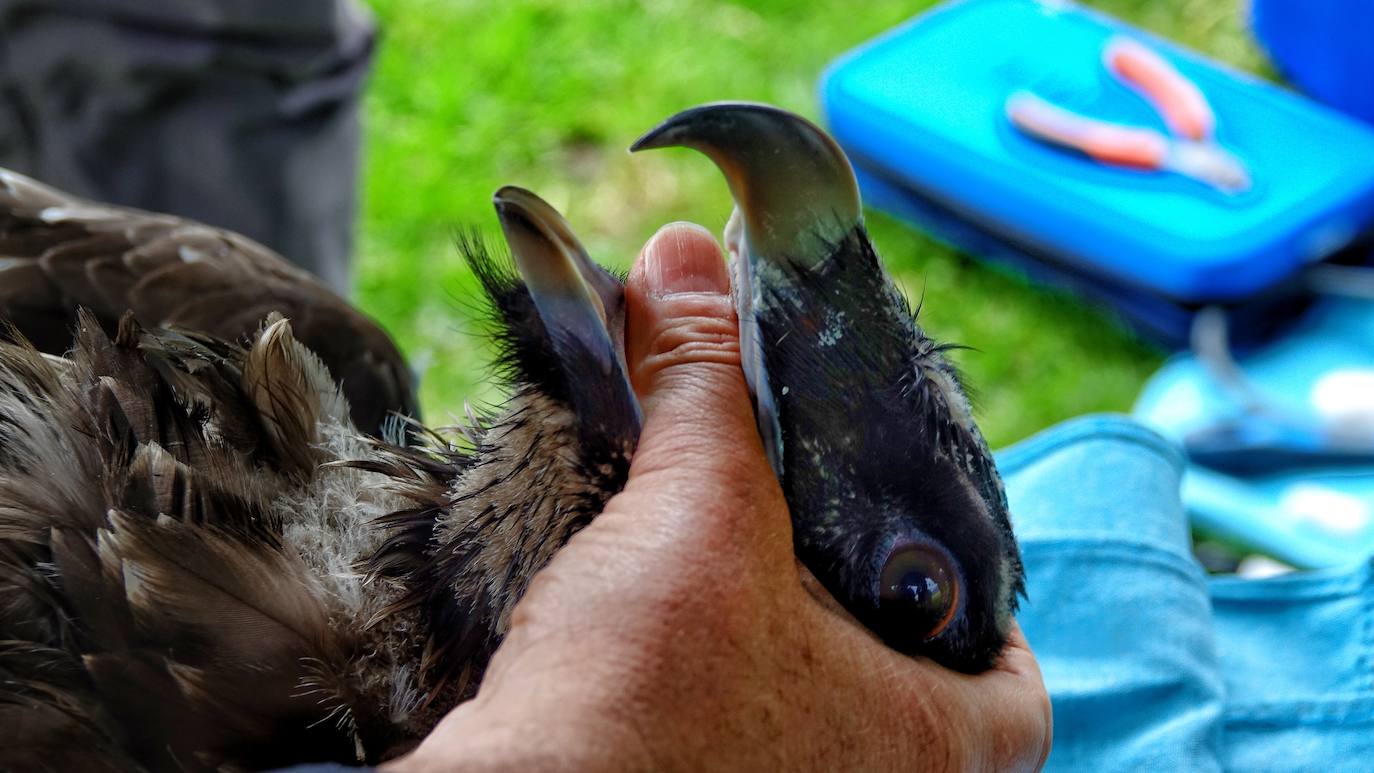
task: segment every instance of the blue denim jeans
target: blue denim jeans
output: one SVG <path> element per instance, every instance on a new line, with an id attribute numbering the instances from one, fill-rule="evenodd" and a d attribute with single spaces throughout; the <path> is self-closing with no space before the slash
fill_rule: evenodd
<path id="1" fill-rule="evenodd" d="M 1040 662 L 1054 707 L 1054 747 L 1047 770 L 1279 771 L 1284 770 L 1374 770 L 1374 592 L 1369 561 L 1342 569 L 1293 574 L 1265 580 L 1207 577 L 1191 556 L 1187 521 L 1178 492 L 1184 460 L 1170 443 L 1130 420 L 1114 417 L 1086 417 L 1057 426 L 998 455 L 1028 571 L 1028 599 L 1018 617 Z"/>

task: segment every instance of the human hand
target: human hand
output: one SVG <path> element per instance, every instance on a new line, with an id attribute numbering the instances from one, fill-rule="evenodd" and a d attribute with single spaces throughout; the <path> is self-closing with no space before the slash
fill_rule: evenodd
<path id="1" fill-rule="evenodd" d="M 740 363 L 737 331 L 726 269 L 714 240 L 698 226 L 666 226 L 647 245 L 627 283 L 627 361 L 646 418 L 626 488 L 537 575 L 513 614 L 511 630 L 493 658 L 476 698 L 452 711 L 413 753 L 392 763 L 395 771 L 564 768 L 605 770 L 682 769 L 1034 770 L 1043 763 L 1050 746 L 1051 711 L 1038 667 L 1017 627 L 995 669 L 973 677 L 889 649 L 842 610 L 794 558 L 788 509 L 761 447 Z"/>

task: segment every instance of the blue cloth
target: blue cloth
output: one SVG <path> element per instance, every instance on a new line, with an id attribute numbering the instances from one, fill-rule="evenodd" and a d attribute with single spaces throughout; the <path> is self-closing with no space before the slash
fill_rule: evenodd
<path id="1" fill-rule="evenodd" d="M 1029 599 L 1018 618 L 1040 662 L 1054 707 L 1055 739 L 1047 770 L 1138 770 L 1197 771 L 1370 770 L 1374 763 L 1374 599 L 1370 563 L 1261 580 L 1207 577 L 1191 556 L 1187 519 L 1178 493 L 1185 463 L 1173 444 L 1124 417 L 1087 417 L 1061 425 L 1002 452 L 999 457 L 1027 567 Z"/>

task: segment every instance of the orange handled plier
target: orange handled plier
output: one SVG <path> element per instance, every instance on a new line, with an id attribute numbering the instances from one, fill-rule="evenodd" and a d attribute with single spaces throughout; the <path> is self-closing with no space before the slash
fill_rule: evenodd
<path id="1" fill-rule="evenodd" d="M 1130 38 L 1116 37 L 1104 48 L 1104 63 L 1114 77 L 1140 95 L 1159 113 L 1168 129 L 1168 135 L 1147 127 L 1129 126 L 1088 117 L 1052 103 L 1028 91 L 1015 92 L 1006 102 L 1006 113 L 1012 124 L 1025 134 L 1058 147 L 1082 153 L 1101 164 L 1142 170 L 1172 172 L 1193 178 L 1228 193 L 1240 193 L 1250 188 L 1250 177 L 1242 162 L 1216 142 L 1214 135 L 1216 120 L 1213 110 L 1200 89 L 1157 53 Z"/>

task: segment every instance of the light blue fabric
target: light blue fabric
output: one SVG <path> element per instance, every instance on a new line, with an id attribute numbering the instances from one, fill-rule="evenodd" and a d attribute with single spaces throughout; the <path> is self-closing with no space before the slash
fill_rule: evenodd
<path id="1" fill-rule="evenodd" d="M 1054 707 L 1056 741 L 1046 770 L 1257 771 L 1366 771 L 1374 769 L 1374 604 L 1370 564 L 1257 580 L 1207 577 L 1191 556 L 1187 521 L 1179 493 L 1184 461 L 1171 443 L 1128 418 L 1090 416 L 1061 425 L 998 454 L 1027 568 L 1029 597 L 1018 618 L 1040 662 Z"/>

